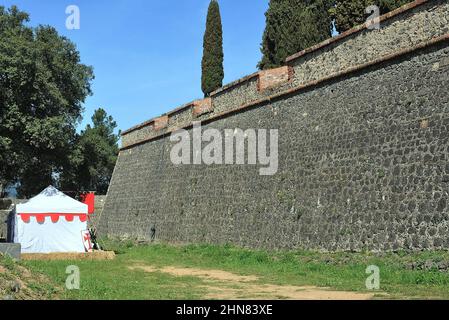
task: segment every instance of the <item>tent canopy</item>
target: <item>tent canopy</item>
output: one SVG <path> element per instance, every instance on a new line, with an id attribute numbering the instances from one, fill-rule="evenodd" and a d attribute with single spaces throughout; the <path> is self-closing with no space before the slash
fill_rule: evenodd
<path id="1" fill-rule="evenodd" d="M 88 214 L 88 206 L 62 193 L 52 186 L 49 186 L 38 195 L 31 199 L 26 203 L 17 205 L 16 210 L 17 214 Z"/>

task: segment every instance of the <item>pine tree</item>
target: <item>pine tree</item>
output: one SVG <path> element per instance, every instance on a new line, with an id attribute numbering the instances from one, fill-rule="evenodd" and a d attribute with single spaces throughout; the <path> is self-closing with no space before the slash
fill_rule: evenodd
<path id="1" fill-rule="evenodd" d="M 206 97 L 213 91 L 221 87 L 224 76 L 223 63 L 224 57 L 223 50 L 222 27 L 219 5 L 216 0 L 212 0 L 209 6 L 208 11 L 203 47 L 202 70 L 202 90 Z"/>
<path id="2" fill-rule="evenodd" d="M 366 22 L 371 13 L 366 13 L 365 9 L 371 5 L 379 6 L 380 14 L 384 14 L 401 6 L 411 1 L 412 0 L 334 0 L 335 4 L 333 8 L 330 9 L 330 13 L 335 21 L 336 30 L 341 33 Z"/>
<path id="3" fill-rule="evenodd" d="M 332 24 L 331 18 L 329 14 L 329 10 L 332 4 L 332 0 L 270 0 L 269 8 L 265 15 L 266 17 L 266 27 L 264 33 L 261 51 L 263 55 L 262 59 L 257 66 L 261 69 L 267 69 L 280 66 L 284 63 L 286 57 L 300 51 L 324 40 L 331 36 Z"/>
<path id="4" fill-rule="evenodd" d="M 62 189 L 69 190 L 94 191 L 101 195 L 106 194 L 116 161 L 119 150 L 118 144 L 120 132 L 116 135 L 114 132 L 117 126 L 117 124 L 112 117 L 108 115 L 104 109 L 100 108 L 94 111 L 94 114 L 91 119 L 93 126 L 88 124 L 85 129 L 79 134 L 74 142 L 69 155 L 69 160 L 64 167 L 59 182 Z"/>

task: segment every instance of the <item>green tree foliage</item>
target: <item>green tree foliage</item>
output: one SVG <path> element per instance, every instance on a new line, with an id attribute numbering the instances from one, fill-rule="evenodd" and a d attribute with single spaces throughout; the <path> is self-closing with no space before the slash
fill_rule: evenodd
<path id="1" fill-rule="evenodd" d="M 104 109 L 100 108 L 93 113 L 92 120 L 93 126 L 87 125 L 86 129 L 81 132 L 76 141 L 70 155 L 70 160 L 61 177 L 61 188 L 65 190 L 84 191 L 95 191 L 99 194 L 106 194 L 116 161 L 119 149 L 118 145 L 119 135 L 113 134 L 117 124 L 110 115 L 109 117 Z"/>
<path id="2" fill-rule="evenodd" d="M 206 30 L 204 36 L 202 66 L 202 90 L 206 97 L 215 90 L 221 87 L 224 76 L 223 62 L 224 58 L 223 50 L 222 27 L 219 5 L 216 0 L 212 0 L 209 6 L 207 15 Z"/>
<path id="3" fill-rule="evenodd" d="M 14 6 L 9 9 L 0 6 L 0 185 L 8 185 L 20 183 L 19 194 L 23 196 L 33 195 L 54 181 L 66 161 L 76 134 L 75 128 L 81 118 L 83 101 L 91 92 L 90 83 L 93 78 L 93 69 L 80 63 L 80 56 L 74 44 L 66 38 L 59 35 L 54 28 L 47 26 L 32 28 L 25 25 L 29 20 L 29 16 Z"/>
<path id="4" fill-rule="evenodd" d="M 335 20 L 335 26 L 337 31 L 341 33 L 350 29 L 355 26 L 365 23 L 367 19 L 372 13 L 365 13 L 365 9 L 371 5 L 375 5 L 379 7 L 381 15 L 395 9 L 411 1 L 412 0 L 334 0 L 334 7 L 330 9 L 330 14 Z"/>
<path id="5" fill-rule="evenodd" d="M 298 52 L 324 40 L 331 36 L 332 24 L 331 18 L 329 14 L 329 10 L 332 4 L 332 0 L 270 0 L 269 8 L 265 15 L 266 17 L 266 27 L 264 33 L 261 51 L 263 55 L 262 59 L 257 66 L 261 69 L 267 69 L 277 67 L 282 65 L 288 56 Z"/>

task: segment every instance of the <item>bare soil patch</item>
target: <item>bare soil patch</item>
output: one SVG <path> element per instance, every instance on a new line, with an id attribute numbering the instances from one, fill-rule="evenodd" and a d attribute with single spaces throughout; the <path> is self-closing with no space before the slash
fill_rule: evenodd
<path id="1" fill-rule="evenodd" d="M 267 300 L 280 299 L 303 300 L 365 300 L 373 298 L 373 294 L 356 292 L 330 290 L 329 288 L 322 288 L 311 286 L 290 286 L 254 283 L 260 279 L 254 275 L 246 276 L 239 275 L 221 270 L 210 270 L 194 268 L 187 268 L 171 266 L 161 267 L 162 268 L 141 264 L 136 264 L 129 267 L 132 270 L 142 270 L 148 272 L 161 272 L 176 276 L 191 276 L 200 278 L 206 282 L 206 285 L 201 285 L 202 288 L 206 289 L 207 293 L 204 297 L 206 299 L 222 299 L 226 300 L 249 299 L 258 299 Z"/>
<path id="2" fill-rule="evenodd" d="M 156 268 L 152 266 L 140 265 L 130 267 L 130 269 L 140 269 L 149 272 L 158 272 L 158 271 L 176 276 L 191 276 L 203 278 L 209 280 L 223 281 L 240 282 L 244 282 L 255 281 L 259 278 L 255 276 L 242 276 L 221 270 L 206 270 L 194 268 L 185 268 L 169 266 L 161 268 Z"/>
<path id="3" fill-rule="evenodd" d="M 368 293 L 363 293 L 343 291 L 335 291 L 328 288 L 322 288 L 310 286 L 287 286 L 263 284 L 261 285 L 250 284 L 237 288 L 226 288 L 207 286 L 208 294 L 204 297 L 207 299 L 222 299 L 226 300 L 241 299 L 250 299 L 273 300 L 279 299 L 286 300 L 368 300 L 373 298 L 373 295 Z"/>

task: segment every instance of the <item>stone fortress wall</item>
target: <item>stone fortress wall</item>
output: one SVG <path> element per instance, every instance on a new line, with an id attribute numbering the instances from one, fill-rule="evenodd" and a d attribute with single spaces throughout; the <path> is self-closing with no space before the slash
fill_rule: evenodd
<path id="1" fill-rule="evenodd" d="M 278 249 L 304 248 L 330 250 L 379 250 L 449 248 L 448 190 L 449 186 L 449 47 L 449 2 L 445 0 L 418 0 L 380 17 L 381 30 L 371 30 L 362 25 L 288 58 L 283 67 L 258 72 L 231 83 L 212 93 L 209 98 L 194 101 L 123 132 L 121 149 L 99 224 L 100 233 L 104 235 L 145 239 L 155 238 L 162 241 L 183 242 L 231 243 L 248 247 Z M 174 165 L 170 160 L 170 134 L 181 128 L 191 130 L 193 121 L 200 121 L 204 129 L 279 129 L 279 170 L 274 176 L 260 176 L 257 167 L 248 165 Z"/>

